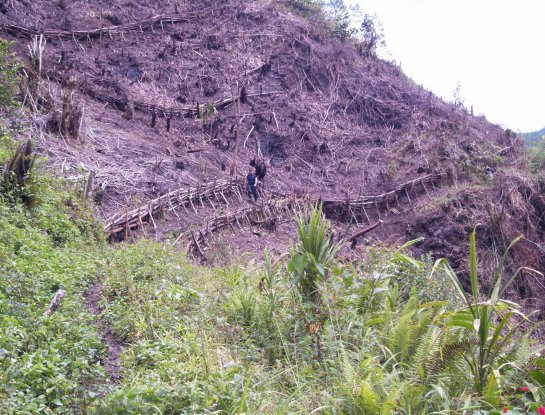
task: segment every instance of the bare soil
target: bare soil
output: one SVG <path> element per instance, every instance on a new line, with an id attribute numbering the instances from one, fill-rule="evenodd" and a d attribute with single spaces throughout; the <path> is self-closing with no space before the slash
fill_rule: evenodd
<path id="1" fill-rule="evenodd" d="M 110 383 L 114 384 L 118 384 L 122 377 L 122 366 L 121 355 L 125 347 L 123 340 L 119 336 L 115 334 L 113 330 L 101 316 L 103 309 L 100 305 L 102 298 L 103 287 L 101 283 L 96 283 L 89 288 L 86 297 L 86 302 L 88 310 L 93 314 L 100 318 L 91 322 L 97 326 L 101 333 L 102 341 L 108 346 L 107 355 L 102 363 L 108 374 Z"/>

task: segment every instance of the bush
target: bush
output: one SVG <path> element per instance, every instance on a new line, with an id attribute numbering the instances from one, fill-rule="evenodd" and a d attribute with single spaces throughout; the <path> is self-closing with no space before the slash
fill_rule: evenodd
<path id="1" fill-rule="evenodd" d="M 332 36 L 344 41 L 349 39 L 358 33 L 358 29 L 352 26 L 352 17 L 349 9 L 344 0 L 291 0 L 287 3 L 293 11 L 307 18 L 311 18 L 325 24 Z"/>
<path id="2" fill-rule="evenodd" d="M 0 38 L 0 107 L 6 108 L 12 106 L 14 103 L 14 97 L 17 91 L 19 79 L 18 73 L 21 68 L 21 66 L 17 60 L 14 53 L 10 50 L 13 45 L 13 43 Z"/>
<path id="3" fill-rule="evenodd" d="M 536 144 L 529 149 L 528 148 L 529 165 L 531 172 L 536 173 L 543 171 L 545 168 L 545 139 L 542 139 Z"/>
<path id="4" fill-rule="evenodd" d="M 299 239 L 298 244 L 292 254 L 292 260 L 290 261 L 289 268 L 294 274 L 293 282 L 300 291 L 304 299 L 316 302 L 319 297 L 317 283 L 321 280 L 325 279 L 328 273 L 328 269 L 340 248 L 342 244 L 333 242 L 333 236 L 330 231 L 330 224 L 325 218 L 323 214 L 321 205 L 317 205 L 312 210 L 303 212 L 296 214 L 296 219 Z"/>

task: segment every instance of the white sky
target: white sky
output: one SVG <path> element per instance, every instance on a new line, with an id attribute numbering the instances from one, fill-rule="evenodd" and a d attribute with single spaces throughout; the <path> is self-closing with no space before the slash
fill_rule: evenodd
<path id="1" fill-rule="evenodd" d="M 534 131 L 545 127 L 545 0 L 348 0 L 348 3 L 358 4 L 363 13 L 377 14 L 383 26 L 390 60 L 394 60 L 401 65 L 402 70 L 416 82 L 447 100 L 452 101 L 457 83 L 461 85 L 460 95 L 464 98 L 466 107 L 473 105 L 475 115 L 483 114 L 491 121 L 512 129 L 524 132 Z"/>

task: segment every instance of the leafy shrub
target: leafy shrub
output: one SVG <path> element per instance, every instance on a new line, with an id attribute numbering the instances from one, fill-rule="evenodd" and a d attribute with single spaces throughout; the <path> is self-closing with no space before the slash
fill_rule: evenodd
<path id="1" fill-rule="evenodd" d="M 363 51 L 366 56 L 376 56 L 377 50 L 381 47 L 385 47 L 386 43 L 382 27 L 376 15 L 372 16 L 368 14 L 365 14 L 360 28 L 361 38 L 361 43 L 360 45 Z"/>
<path id="2" fill-rule="evenodd" d="M 14 97 L 17 91 L 17 86 L 19 81 L 18 74 L 21 67 L 14 53 L 10 51 L 13 43 L 0 38 L 0 107 L 11 107 L 14 103 Z"/>
<path id="3" fill-rule="evenodd" d="M 518 354 L 523 344 L 522 340 L 532 332 L 524 333 L 521 329 L 522 324 L 529 321 L 528 317 L 521 312 L 518 305 L 502 299 L 504 292 L 513 282 L 522 269 L 518 270 L 503 284 L 504 265 L 511 248 L 521 237 L 516 238 L 511 243 L 504 254 L 495 273 L 486 301 L 480 302 L 479 280 L 477 269 L 477 253 L 474 229 L 470 238 L 470 256 L 469 261 L 471 292 L 472 298 L 466 294 L 461 282 L 445 259 L 441 259 L 436 262 L 436 267 L 441 267 L 452 282 L 466 306 L 449 313 L 447 324 L 467 330 L 467 336 L 459 343 L 463 352 L 464 358 L 470 371 L 476 392 L 492 404 L 497 404 L 502 380 L 500 376 L 513 369 L 517 370 L 527 362 L 519 362 L 514 359 Z"/>
<path id="4" fill-rule="evenodd" d="M 289 264 L 289 269 L 294 275 L 293 282 L 300 291 L 305 300 L 317 301 L 319 297 L 317 290 L 317 285 L 318 281 L 325 279 L 327 275 L 329 267 L 341 247 L 341 243 L 334 243 L 332 239 L 333 237 L 329 230 L 331 225 L 325 218 L 323 214 L 321 205 L 317 205 L 312 210 L 303 212 L 296 214 L 296 219 L 299 241 L 292 254 L 292 259 Z"/>
<path id="5" fill-rule="evenodd" d="M 545 168 L 545 139 L 542 139 L 536 144 L 528 149 L 529 164 L 530 170 L 534 173 L 542 172 Z"/>
<path id="6" fill-rule="evenodd" d="M 352 25 L 352 17 L 349 9 L 344 0 L 289 0 L 287 3 L 292 10 L 304 17 L 316 20 L 327 27 L 331 35 L 343 41 L 349 40 L 360 31 Z"/>

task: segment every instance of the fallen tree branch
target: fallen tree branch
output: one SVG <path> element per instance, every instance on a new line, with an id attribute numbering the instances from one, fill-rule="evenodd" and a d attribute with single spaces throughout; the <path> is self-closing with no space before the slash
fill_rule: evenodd
<path id="1" fill-rule="evenodd" d="M 364 235 L 368 233 L 376 228 L 382 224 L 383 222 L 384 221 L 380 220 L 379 221 L 372 225 L 359 231 L 344 241 L 347 242 L 351 242 L 359 237 Z"/>
<path id="2" fill-rule="evenodd" d="M 189 13 L 185 15 L 180 14 L 160 15 L 127 24 L 110 26 L 88 30 L 75 30 L 71 31 L 61 30 L 41 30 L 33 28 L 26 28 L 10 22 L 5 22 L 0 25 L 0 30 L 18 37 L 31 38 L 34 36 L 43 35 L 46 39 L 73 40 L 81 40 L 97 38 L 106 35 L 120 34 L 128 32 L 140 32 L 145 29 L 149 29 L 166 24 L 172 24 L 184 22 L 190 22 L 206 16 L 207 13 Z"/>
<path id="3" fill-rule="evenodd" d="M 391 191 L 376 195 L 364 196 L 359 197 L 353 200 L 341 199 L 322 199 L 322 203 L 325 205 L 330 205 L 347 206 L 351 208 L 356 208 L 368 206 L 389 205 L 389 203 L 396 202 L 398 196 L 407 191 L 412 190 L 417 186 L 421 186 L 425 191 L 425 183 L 434 183 L 438 181 L 443 177 L 443 173 L 434 173 L 425 176 L 410 180 L 401 184 Z"/>
<path id="4" fill-rule="evenodd" d="M 66 290 L 62 289 L 61 289 L 56 292 L 56 293 L 48 308 L 44 314 L 44 316 L 50 316 L 60 307 L 62 300 L 66 294 Z"/>
<path id="5" fill-rule="evenodd" d="M 190 105 L 172 106 L 170 107 L 132 99 L 132 97 L 125 97 L 117 95 L 111 95 L 91 86 L 87 81 L 76 86 L 79 91 L 100 102 L 111 104 L 119 111 L 126 112 L 129 107 L 131 111 L 138 110 L 138 111 L 151 113 L 154 117 L 171 119 L 177 117 L 185 117 L 198 116 L 203 104 L 199 105 Z M 235 102 L 240 101 L 240 96 L 235 96 L 218 100 L 208 104 L 217 109 L 222 109 Z M 47 71 L 47 77 L 64 85 L 68 82 L 65 75 L 57 71 Z M 270 91 L 268 92 L 258 92 L 246 95 L 247 98 L 263 97 L 286 93 L 283 91 Z"/>
<path id="6" fill-rule="evenodd" d="M 204 256 L 202 251 L 201 244 L 206 244 L 206 239 L 208 235 L 235 224 L 239 226 L 245 221 L 251 226 L 256 225 L 262 225 L 271 221 L 280 219 L 283 217 L 291 217 L 291 213 L 297 204 L 292 198 L 281 199 L 259 205 L 244 206 L 233 211 L 216 214 L 212 217 L 206 218 L 203 225 L 199 227 L 197 232 L 189 231 L 185 233 L 184 237 L 178 238 L 176 242 L 182 240 L 186 240 L 186 250 Z"/>

